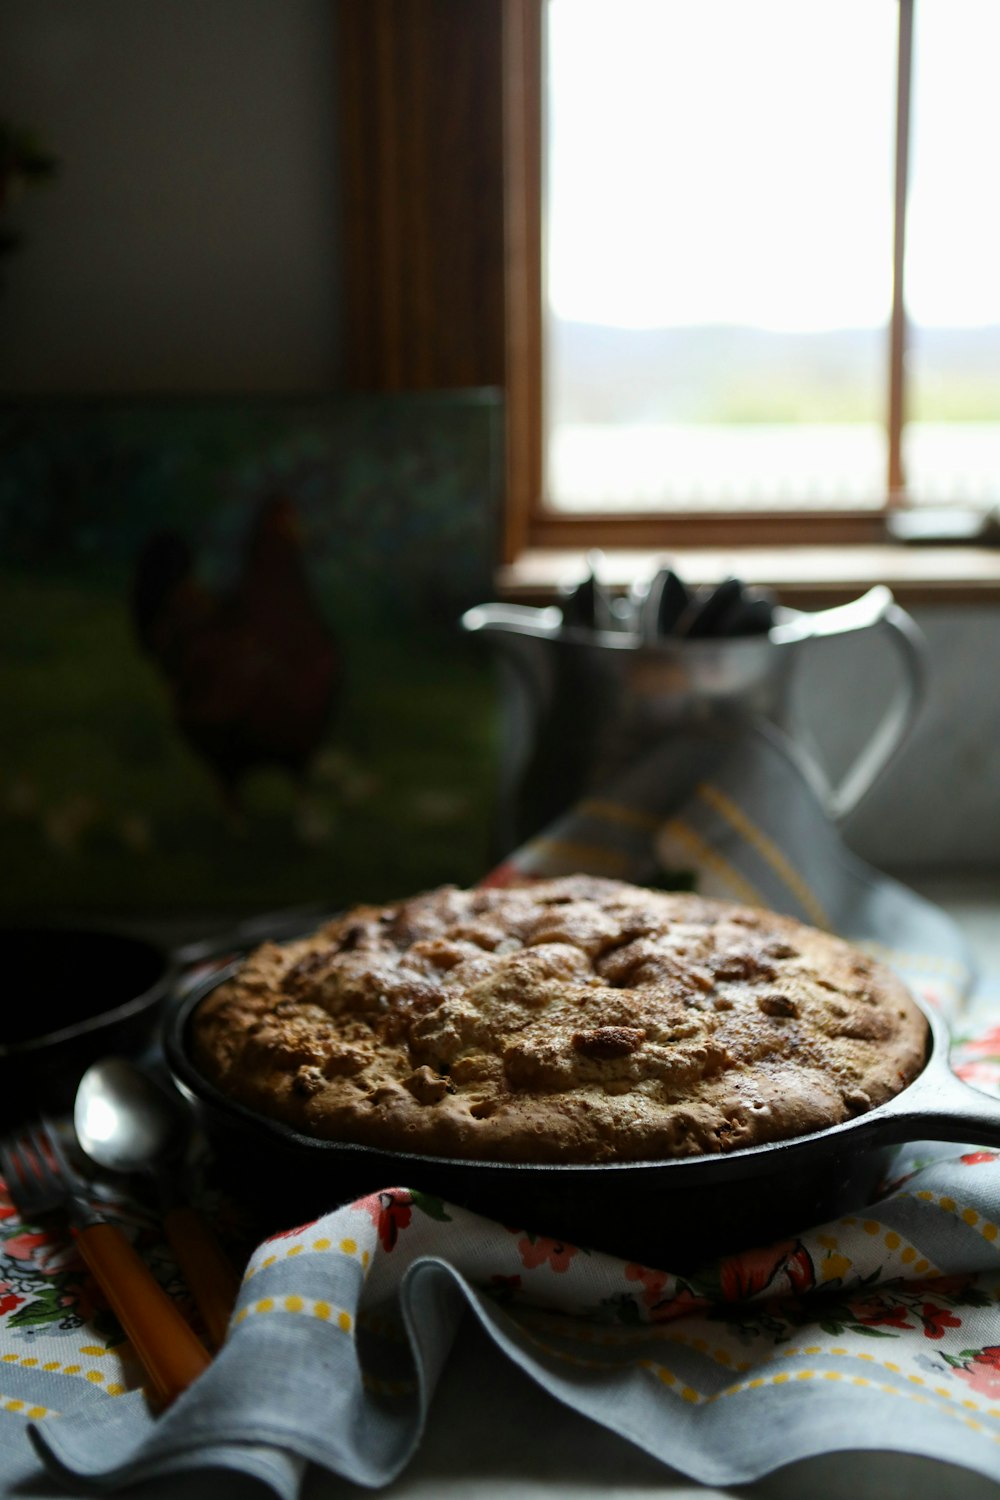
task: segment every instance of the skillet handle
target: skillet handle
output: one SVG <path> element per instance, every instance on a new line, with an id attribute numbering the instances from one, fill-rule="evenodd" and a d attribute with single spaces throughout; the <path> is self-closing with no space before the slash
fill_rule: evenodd
<path id="1" fill-rule="evenodd" d="M 964 1082 L 947 1066 L 932 1065 L 890 1106 L 878 1132 L 880 1139 L 888 1143 L 918 1140 L 933 1140 L 973 1144 L 1000 1148 L 1000 1100 Z"/>

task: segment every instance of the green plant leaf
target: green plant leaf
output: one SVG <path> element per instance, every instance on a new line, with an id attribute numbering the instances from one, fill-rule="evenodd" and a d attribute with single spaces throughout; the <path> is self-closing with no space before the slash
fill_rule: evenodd
<path id="1" fill-rule="evenodd" d="M 410 1195 L 413 1205 L 429 1217 L 440 1222 L 452 1222 L 452 1218 L 447 1212 L 443 1202 L 440 1198 L 410 1189 Z"/>
<path id="2" fill-rule="evenodd" d="M 58 1321 L 65 1315 L 66 1309 L 56 1298 L 54 1292 L 50 1295 L 46 1293 L 20 1308 L 8 1319 L 10 1327 L 31 1326 Z"/>

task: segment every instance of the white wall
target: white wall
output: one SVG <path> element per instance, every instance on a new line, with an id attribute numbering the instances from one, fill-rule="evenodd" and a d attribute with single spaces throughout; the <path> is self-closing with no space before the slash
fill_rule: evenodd
<path id="1" fill-rule="evenodd" d="M 63 164 L 55 184 L 22 197 L 15 216 L 25 244 L 0 267 L 0 388 L 8 392 L 288 391 L 323 388 L 335 382 L 338 365 L 338 286 L 332 9 L 327 0 L 4 0 L 0 7 L 1 113 L 41 131 Z"/>
<path id="2" fill-rule="evenodd" d="M 878 867 L 891 870 L 1000 869 L 1000 608 L 951 606 L 911 610 L 925 638 L 926 697 L 908 740 L 867 798 L 844 823 L 845 838 L 856 851 Z M 804 656 L 803 710 L 829 753 L 832 766 L 843 765 L 877 719 L 892 690 L 895 670 L 891 648 L 865 635 L 809 646 L 812 657 Z"/>

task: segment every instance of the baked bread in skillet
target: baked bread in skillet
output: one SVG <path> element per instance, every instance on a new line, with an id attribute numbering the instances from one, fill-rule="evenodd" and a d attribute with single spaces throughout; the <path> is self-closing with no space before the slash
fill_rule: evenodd
<path id="1" fill-rule="evenodd" d="M 192 1042 L 195 1064 L 224 1095 L 310 1135 L 434 1155 L 519 1162 L 635 1161 L 722 1152 L 815 1131 L 865 1112 L 895 1094 L 922 1069 L 927 1047 L 928 1023 L 894 973 L 836 937 L 767 911 L 577 875 L 502 889 L 442 888 L 398 903 L 355 908 L 304 939 L 259 947 L 194 1013 Z"/>

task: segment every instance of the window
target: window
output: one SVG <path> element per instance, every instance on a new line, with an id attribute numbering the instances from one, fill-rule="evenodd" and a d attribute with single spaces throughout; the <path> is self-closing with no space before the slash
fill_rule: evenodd
<path id="1" fill-rule="evenodd" d="M 527 0 L 513 6 L 507 157 L 515 163 L 510 217 L 522 230 L 522 280 L 541 302 L 522 359 L 512 367 L 516 493 L 523 538 L 549 544 L 578 537 L 639 543 L 657 534 L 680 540 L 877 540 L 890 505 L 993 503 L 1000 474 L 1000 239 L 988 191 L 1000 114 L 988 73 L 1000 42 L 1000 9 L 993 0 L 841 0 L 837 7 L 787 0 Z M 532 263 L 532 219 L 543 253 Z"/>
<path id="2" fill-rule="evenodd" d="M 893 100 L 896 0 L 842 0 L 829 24 L 802 0 L 613 0 L 546 0 L 544 357 L 545 381 L 545 495 L 558 510 L 639 510 L 881 508 L 887 465 L 882 366 L 892 298 Z"/>
<path id="3" fill-rule="evenodd" d="M 561 0 L 337 0 L 346 383 L 369 390 L 502 385 L 507 425 L 505 558 L 536 553 L 538 590 L 550 588 L 553 571 L 538 550 L 702 548 L 706 570 L 722 567 L 717 550 L 761 546 L 778 588 L 811 588 L 806 544 L 884 543 L 889 508 L 993 501 L 1000 471 L 1000 239 L 990 193 L 1000 114 L 989 68 L 1000 50 L 998 0 Z M 909 556 L 872 546 L 838 550 L 834 581 L 828 551 L 814 560 L 813 584 L 852 591 L 872 575 L 942 597 L 999 596 L 1000 554 Z M 658 159 L 643 179 L 629 153 L 636 138 L 655 141 Z M 624 351 L 626 363 L 602 391 L 607 342 Z M 525 571 L 502 586 L 530 590 Z"/>
<path id="4" fill-rule="evenodd" d="M 908 315 L 901 464 L 908 498 L 917 503 L 995 504 L 1000 493 L 1000 225 L 988 186 L 1000 141 L 1000 104 L 996 89 L 996 61 L 1000 53 L 1000 7 L 988 0 L 917 0 L 914 38 L 911 147 L 906 237 L 905 298 Z"/>

